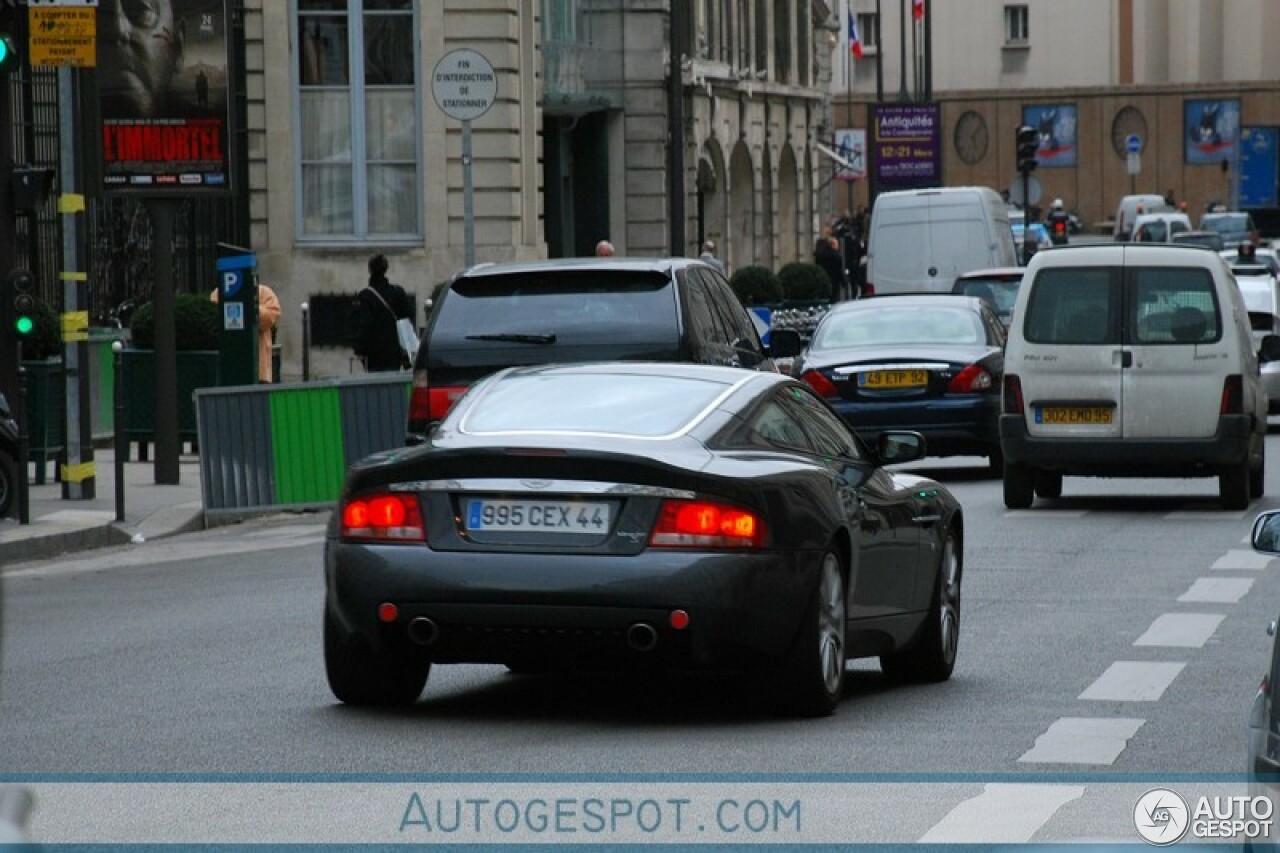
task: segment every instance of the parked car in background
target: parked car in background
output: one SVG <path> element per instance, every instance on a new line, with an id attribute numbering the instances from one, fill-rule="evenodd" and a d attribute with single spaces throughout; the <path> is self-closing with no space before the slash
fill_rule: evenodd
<path id="1" fill-rule="evenodd" d="M 1136 218 L 1140 214 L 1163 212 L 1174 210 L 1160 194 L 1136 194 L 1123 196 L 1118 205 L 1113 221 L 1113 235 L 1116 241 L 1130 241 Z"/>
<path id="2" fill-rule="evenodd" d="M 1173 244 L 1197 246 L 1216 251 L 1221 251 L 1224 245 L 1221 235 L 1216 232 L 1192 230 L 1194 231 L 1181 231 L 1171 235 L 1169 242 Z"/>
<path id="3" fill-rule="evenodd" d="M 700 365 L 627 362 L 509 368 L 478 383 L 445 418 L 428 445 L 376 454 L 351 469 L 325 541 L 324 654 L 329 685 L 338 700 L 359 705 L 406 705 L 417 700 L 434 665 L 496 662 L 524 672 L 571 666 L 725 668 L 752 673 L 766 693 L 802 716 L 829 714 L 841 699 L 847 659 L 878 656 L 885 675 L 906 681 L 937 682 L 951 677 L 958 647 L 964 534 L 959 504 L 944 486 L 926 478 L 883 470 L 880 465 L 919 458 L 925 441 L 915 432 L 890 432 L 868 451 L 808 386 L 779 374 Z"/>
<path id="4" fill-rule="evenodd" d="M 608 257 L 477 265 L 458 274 L 441 293 L 415 360 L 406 442 L 419 444 L 472 382 L 503 367 L 531 364 L 613 360 L 678 361 L 774 370 L 751 318 L 721 274 L 703 262 L 686 259 L 631 259 Z"/>
<path id="5" fill-rule="evenodd" d="M 1223 250 L 1219 253 L 1230 265 L 1243 264 L 1257 264 L 1265 266 L 1275 275 L 1280 276 L 1280 257 L 1275 249 L 1265 248 L 1257 248 L 1247 245 L 1243 249 L 1238 246 Z"/>
<path id="6" fill-rule="evenodd" d="M 1025 271 L 1024 267 L 1008 267 L 973 271 L 959 276 L 953 287 L 953 293 L 984 299 L 995 312 L 1005 329 L 1009 329 L 1018 289 L 1021 284 Z"/>
<path id="7" fill-rule="evenodd" d="M 1114 477 L 1217 477 L 1221 504 L 1225 509 L 1243 509 L 1264 491 L 1267 403 L 1243 296 L 1227 266 L 1216 255 L 1194 247 L 1127 243 L 1060 248 L 1038 255 L 1029 266 L 1019 293 L 1007 346 L 1000 433 L 1004 457 L 1004 502 L 1008 508 L 1028 508 L 1036 497 L 1061 497 L 1063 475 Z"/>
<path id="8" fill-rule="evenodd" d="M 1192 231 L 1191 219 L 1183 212 L 1170 211 L 1166 212 L 1141 214 L 1136 217 L 1131 237 L 1133 242 L 1150 242 L 1163 243 L 1172 242 L 1172 237 L 1177 234 Z"/>
<path id="9" fill-rule="evenodd" d="M 1222 235 L 1225 247 L 1231 248 L 1248 241 L 1256 245 L 1259 241 L 1259 233 L 1251 215 L 1244 211 L 1216 211 L 1202 215 L 1200 226 L 1200 230 L 1214 231 Z"/>
<path id="10" fill-rule="evenodd" d="M 1043 223 L 1033 223 L 1029 226 L 1031 230 L 1031 241 L 1029 247 L 1025 235 L 1025 226 L 1013 225 L 1011 231 L 1019 265 L 1025 265 L 1039 251 L 1053 247 L 1053 243 L 1050 233 Z"/>
<path id="11" fill-rule="evenodd" d="M 1254 699 L 1248 721 L 1248 739 L 1246 771 L 1249 779 L 1249 795 L 1267 797 L 1271 802 L 1273 812 L 1280 814 L 1280 639 L 1277 620 L 1273 619 L 1268 625 L 1266 631 L 1270 641 L 1260 685 Z M 1254 521 L 1251 537 L 1253 550 L 1265 554 L 1280 556 L 1280 510 L 1270 510 L 1260 514 Z M 1275 836 L 1273 828 L 1270 840 L 1274 842 Z"/>
<path id="12" fill-rule="evenodd" d="M 865 441 L 875 442 L 880 433 L 901 428 L 919 432 L 927 438 L 929 455 L 987 455 L 992 471 L 999 473 L 1001 460 L 998 430 L 999 395 L 1004 368 L 1004 328 L 987 300 L 970 296 L 928 294 L 881 297 L 836 305 L 820 322 L 806 351 L 797 359 L 795 370 Z"/>
<path id="13" fill-rule="evenodd" d="M 1248 310 L 1254 348 L 1258 355 L 1262 382 L 1268 396 L 1270 413 L 1280 412 L 1280 361 L 1275 358 L 1279 353 L 1268 353 L 1264 351 L 1264 342 L 1267 336 L 1280 334 L 1280 282 L 1268 267 L 1260 264 L 1235 263 L 1231 268 Z"/>

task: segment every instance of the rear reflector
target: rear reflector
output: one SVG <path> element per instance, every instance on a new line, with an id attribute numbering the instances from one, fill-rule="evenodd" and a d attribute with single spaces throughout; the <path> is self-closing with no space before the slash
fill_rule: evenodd
<path id="1" fill-rule="evenodd" d="M 381 622 L 386 623 L 392 623 L 396 621 L 398 617 L 398 608 L 394 603 L 384 602 L 378 606 L 378 617 Z"/>
<path id="2" fill-rule="evenodd" d="M 827 398 L 836 398 L 840 396 L 839 390 L 834 383 L 823 374 L 816 370 L 808 370 L 802 374 L 801 379 L 811 386 L 820 396 Z"/>
<path id="3" fill-rule="evenodd" d="M 661 507 L 649 545 L 663 547 L 697 547 L 758 548 L 764 545 L 764 529 L 761 519 L 755 514 L 737 507 L 713 502 L 700 501 L 666 500 Z"/>
<path id="4" fill-rule="evenodd" d="M 974 363 L 963 368 L 949 383 L 947 389 L 947 393 L 972 393 L 990 390 L 993 386 L 993 381 L 990 373 L 984 368 Z"/>
<path id="5" fill-rule="evenodd" d="M 1022 391 L 1020 383 L 1020 378 L 1016 375 L 1006 374 L 1003 379 L 1002 412 L 1006 414 L 1016 415 L 1024 413 L 1024 404 Z"/>
<path id="6" fill-rule="evenodd" d="M 398 493 L 374 493 L 349 499 L 341 505 L 341 539 L 396 543 L 414 543 L 427 541 L 417 495 Z"/>

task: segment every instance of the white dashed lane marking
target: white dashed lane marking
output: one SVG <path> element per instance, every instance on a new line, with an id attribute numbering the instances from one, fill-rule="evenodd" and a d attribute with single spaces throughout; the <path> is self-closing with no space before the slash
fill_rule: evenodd
<path id="1" fill-rule="evenodd" d="M 1265 570 L 1274 558 L 1270 555 L 1257 553 L 1251 550 L 1231 550 L 1214 562 L 1210 569 L 1215 570 Z"/>
<path id="2" fill-rule="evenodd" d="M 1212 510 L 1179 510 L 1169 512 L 1163 517 L 1167 520 L 1180 521 L 1205 521 L 1242 520 L 1250 513 L 1235 513 Z"/>
<path id="3" fill-rule="evenodd" d="M 1153 662 L 1117 661 L 1077 698 L 1084 700 L 1119 701 L 1133 702 L 1140 701 L 1157 701 L 1186 665 L 1180 662 Z"/>
<path id="4" fill-rule="evenodd" d="M 1254 582 L 1251 578 L 1200 578 L 1195 581 L 1188 591 L 1177 598 L 1178 602 L 1188 603 L 1237 604 L 1244 595 L 1248 593 Z"/>
<path id="5" fill-rule="evenodd" d="M 1225 614 L 1177 614 L 1171 613 L 1162 615 L 1156 619 L 1143 635 L 1136 640 L 1133 645 L 1140 646 L 1195 648 L 1203 647 L 1225 618 Z"/>
<path id="6" fill-rule="evenodd" d="M 1064 717 L 1054 722 L 1036 741 L 1033 748 L 1017 759 L 1019 763 L 1112 765 L 1145 721 L 1139 718 L 1104 718 Z"/>
<path id="7" fill-rule="evenodd" d="M 919 843 L 956 844 L 976 843 L 989 844 L 1028 843 L 1038 830 L 1050 820 L 1062 806 L 1083 796 L 1085 786 L 1014 784 L 993 783 L 986 785 L 982 794 L 958 804 L 920 839 Z"/>

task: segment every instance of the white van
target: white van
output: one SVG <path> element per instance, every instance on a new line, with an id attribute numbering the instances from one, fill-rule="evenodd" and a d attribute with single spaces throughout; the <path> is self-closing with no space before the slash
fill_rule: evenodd
<path id="1" fill-rule="evenodd" d="M 1118 205 L 1113 224 L 1113 238 L 1118 241 L 1130 241 L 1137 216 L 1144 214 L 1174 212 L 1175 208 L 1168 205 L 1164 197 L 1157 194 L 1136 194 L 1122 197 Z"/>
<path id="2" fill-rule="evenodd" d="M 998 193 L 988 187 L 957 187 L 888 192 L 877 196 L 872 212 L 867 249 L 867 282 L 871 293 L 950 292 L 956 277 L 977 269 L 1015 266 L 1017 262 L 1007 206 Z"/>
<path id="3" fill-rule="evenodd" d="M 1005 504 L 1012 509 L 1030 506 L 1035 497 L 1060 498 L 1063 475 L 1111 477 L 1217 477 L 1222 507 L 1242 510 L 1263 494 L 1268 397 L 1260 379 L 1247 306 L 1230 270 L 1217 253 L 1191 246 L 1138 243 L 1062 247 L 1038 254 L 1027 269 L 1015 306 L 1007 346 L 1000 422 Z"/>

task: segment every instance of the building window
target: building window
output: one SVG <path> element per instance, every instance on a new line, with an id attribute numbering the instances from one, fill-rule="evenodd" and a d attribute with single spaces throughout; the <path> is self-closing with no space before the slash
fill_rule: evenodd
<path id="1" fill-rule="evenodd" d="M 775 75 L 777 80 L 788 83 L 796 82 L 792 64 L 793 48 L 793 35 L 791 29 L 792 21 L 787 3 L 778 3 L 774 10 L 774 37 Z"/>
<path id="2" fill-rule="evenodd" d="M 756 0 L 754 20 L 754 68 L 757 78 L 762 79 L 767 76 L 769 67 L 769 26 L 769 3 L 765 0 Z"/>
<path id="3" fill-rule="evenodd" d="M 298 36 L 297 95 L 295 106 L 298 158 L 298 217 L 302 239 L 405 241 L 420 240 L 420 137 L 417 42 L 413 0 L 296 0 L 296 29 Z"/>
<path id="4" fill-rule="evenodd" d="M 1005 44 L 1026 44 L 1029 39 L 1029 11 L 1027 5 L 1006 5 L 1004 9 L 1005 29 Z"/>
<path id="5" fill-rule="evenodd" d="M 864 49 L 864 53 L 872 53 L 878 51 L 880 42 L 879 25 L 879 17 L 874 13 L 857 13 L 856 17 L 858 34 Z"/>

